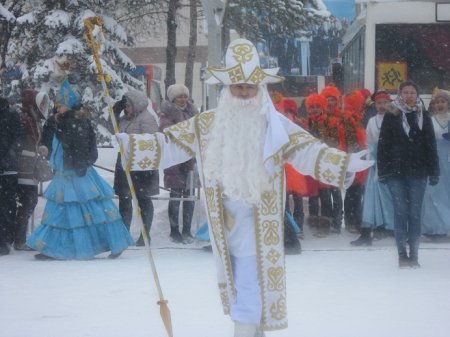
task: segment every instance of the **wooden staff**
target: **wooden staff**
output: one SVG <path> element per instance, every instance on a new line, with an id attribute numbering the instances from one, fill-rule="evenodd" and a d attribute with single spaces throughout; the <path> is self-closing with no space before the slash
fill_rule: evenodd
<path id="1" fill-rule="evenodd" d="M 128 165 L 125 165 L 125 174 L 129 185 L 132 198 L 133 209 L 135 210 L 135 218 L 140 226 L 147 253 L 148 259 L 150 263 L 159 296 L 159 300 L 157 303 L 160 307 L 160 313 L 165 327 L 169 337 L 173 337 L 173 332 L 172 328 L 170 311 L 167 305 L 168 301 L 164 299 L 158 275 L 151 250 L 147 234 L 143 222 L 139 205 Z M 101 28 L 103 25 L 103 21 L 98 17 L 91 17 L 84 20 L 85 30 L 85 38 L 92 51 L 93 58 L 96 65 L 97 73 L 97 78 L 102 84 L 104 95 L 108 103 L 108 110 L 113 126 L 115 134 L 119 132 L 118 125 L 113 112 L 112 102 L 106 82 L 110 80 L 110 76 L 103 73 L 103 70 L 99 55 L 99 51 L 101 43 L 96 41 L 92 33 L 95 27 L 97 26 L 101 34 Z M 123 161 L 125 159 L 123 144 L 119 141 L 119 149 Z"/>

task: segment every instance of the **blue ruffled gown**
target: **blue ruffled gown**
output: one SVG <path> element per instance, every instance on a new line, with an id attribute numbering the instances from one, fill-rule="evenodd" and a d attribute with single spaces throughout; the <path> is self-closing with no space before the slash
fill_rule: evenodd
<path id="1" fill-rule="evenodd" d="M 50 183 L 44 194 L 47 201 L 40 225 L 27 240 L 27 245 L 43 254 L 54 258 L 66 260 L 71 259 L 84 260 L 93 258 L 97 254 L 109 251 L 113 254 L 118 254 L 134 243 L 121 217 L 118 209 L 112 200 L 114 194 L 112 189 L 93 167 L 88 167 L 86 175 L 81 177 L 77 176 L 74 170 L 63 170 L 63 151 L 60 141 L 54 135 L 52 145 L 53 150 L 51 155 L 50 162 L 55 172 L 54 178 Z"/>
<path id="2" fill-rule="evenodd" d="M 424 196 L 422 207 L 422 234 L 431 235 L 448 235 L 450 232 L 450 142 L 442 138 L 441 134 L 447 130 L 440 131 L 435 128 L 435 132 L 437 137 L 437 150 L 439 159 L 440 173 L 439 183 L 434 186 L 427 185 Z"/>
<path id="3" fill-rule="evenodd" d="M 362 227 L 374 229 L 383 225 L 385 229 L 392 230 L 394 229 L 394 212 L 392 198 L 389 190 L 387 184 L 380 183 L 378 179 L 378 173 L 377 166 L 376 164 L 370 167 L 364 194 L 363 203 Z M 377 158 L 377 152 L 379 133 L 383 117 L 375 114 L 369 121 L 366 129 L 368 148 L 370 154 L 370 158 L 376 162 Z"/>

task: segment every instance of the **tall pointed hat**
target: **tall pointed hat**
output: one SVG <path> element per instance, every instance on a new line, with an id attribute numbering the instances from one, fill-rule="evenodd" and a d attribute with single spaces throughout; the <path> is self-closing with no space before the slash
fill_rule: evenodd
<path id="1" fill-rule="evenodd" d="M 223 69 L 208 67 L 209 72 L 213 75 L 205 82 L 208 84 L 223 84 L 227 85 L 243 83 L 259 85 L 262 84 L 282 82 L 284 78 L 276 75 L 279 69 L 280 68 L 261 69 L 259 55 L 253 43 L 245 39 L 236 39 L 230 43 L 225 56 L 225 68 Z"/>

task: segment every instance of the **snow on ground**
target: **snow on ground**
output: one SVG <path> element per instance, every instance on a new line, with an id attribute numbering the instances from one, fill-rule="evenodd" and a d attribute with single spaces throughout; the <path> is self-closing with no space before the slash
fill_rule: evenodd
<path id="1" fill-rule="evenodd" d="M 315 238 L 306 230 L 302 255 L 286 256 L 289 329 L 266 333 L 267 337 L 446 337 L 450 336 L 450 243 L 433 243 L 423 240 L 419 256 L 422 269 L 398 269 L 394 239 L 390 238 L 375 242 L 371 248 L 356 248 L 348 245 L 357 235 L 345 232 L 325 238 Z M 159 314 L 158 295 L 145 248 L 130 247 L 118 260 L 108 260 L 104 254 L 91 261 L 34 261 L 33 252 L 14 252 L 0 258 L 0 337 L 167 337 Z M 175 337 L 232 337 L 233 326 L 229 318 L 223 315 L 216 285 L 215 270 L 211 253 L 201 250 L 202 242 L 189 245 L 177 245 L 168 240 L 167 200 L 155 201 L 155 217 L 151 235 L 153 254 L 165 299 L 169 301 Z M 99 165 L 114 168 L 114 156 L 103 150 Z M 194 215 L 193 229 L 204 221 L 203 209 L 199 203 Z M 40 200 L 35 216 L 35 224 L 39 223 L 45 200 Z M 110 183 L 114 175 L 99 170 Z M 137 237 L 139 229 L 132 227 L 133 236 Z"/>

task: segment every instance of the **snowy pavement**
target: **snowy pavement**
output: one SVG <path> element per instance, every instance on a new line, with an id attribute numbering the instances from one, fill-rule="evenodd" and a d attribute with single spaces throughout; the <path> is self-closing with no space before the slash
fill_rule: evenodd
<path id="1" fill-rule="evenodd" d="M 423 243 L 420 252 L 421 269 L 398 269 L 393 239 L 386 239 L 374 243 L 373 248 L 361 249 L 350 247 L 347 242 L 356 236 L 346 233 L 321 240 L 308 235 L 302 242 L 304 250 L 301 255 L 286 257 L 289 329 L 267 333 L 267 336 L 292 337 L 381 337 L 448 337 L 450 333 L 450 243 Z M 90 261 L 34 261 L 32 252 L 16 252 L 0 258 L 0 337 L 166 337 L 156 302 L 158 296 L 144 248 L 130 247 L 118 260 L 110 260 L 104 255 Z M 165 298 L 169 301 L 175 337 L 232 337 L 232 325 L 228 317 L 222 314 L 215 277 L 215 270 L 211 253 L 198 249 L 197 245 L 183 246 L 168 243 L 169 248 L 154 248 L 153 253 Z"/>

